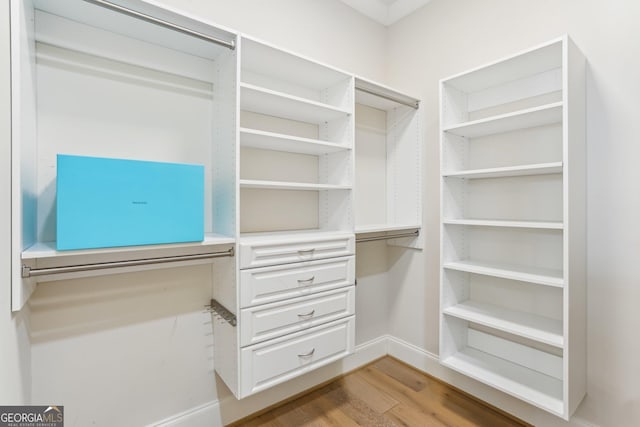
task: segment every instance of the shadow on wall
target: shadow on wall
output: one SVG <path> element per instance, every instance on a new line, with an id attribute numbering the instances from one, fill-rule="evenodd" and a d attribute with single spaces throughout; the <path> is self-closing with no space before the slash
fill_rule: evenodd
<path id="1" fill-rule="evenodd" d="M 211 320 L 205 306 L 210 302 L 212 291 L 212 266 L 208 264 L 194 266 L 160 269 L 131 273 L 116 274 L 43 283 L 39 284 L 30 302 L 31 314 L 31 339 L 34 344 L 112 329 L 120 328 L 157 319 L 173 317 L 186 313 L 203 312 L 203 320 Z M 209 324 L 208 332 L 212 335 L 212 329 Z"/>

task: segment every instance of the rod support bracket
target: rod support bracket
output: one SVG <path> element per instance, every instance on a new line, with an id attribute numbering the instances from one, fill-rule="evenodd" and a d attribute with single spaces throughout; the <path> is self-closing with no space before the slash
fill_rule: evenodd
<path id="1" fill-rule="evenodd" d="M 212 299 L 210 305 L 211 311 L 215 313 L 230 324 L 231 326 L 236 327 L 237 325 L 237 319 L 235 315 L 215 299 Z"/>

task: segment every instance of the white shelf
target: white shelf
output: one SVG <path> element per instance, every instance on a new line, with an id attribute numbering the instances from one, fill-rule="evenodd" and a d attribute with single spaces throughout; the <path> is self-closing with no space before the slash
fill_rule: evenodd
<path id="1" fill-rule="evenodd" d="M 420 229 L 422 227 L 417 224 L 369 224 L 365 225 L 357 225 L 355 228 L 355 234 L 361 234 L 383 232 L 400 231 Z"/>
<path id="2" fill-rule="evenodd" d="M 463 123 L 444 128 L 442 131 L 464 137 L 473 138 L 523 129 L 562 122 L 562 111 L 563 107 L 562 102 L 554 103 L 487 118 Z"/>
<path id="3" fill-rule="evenodd" d="M 562 37 L 495 61 L 449 77 L 445 79 L 447 85 L 467 93 L 501 85 L 533 75 L 539 74 L 562 66 L 562 48 L 563 42 Z"/>
<path id="4" fill-rule="evenodd" d="M 557 320 L 528 313 L 511 310 L 493 305 L 471 301 L 467 301 L 442 310 L 445 314 L 519 336 L 556 347 L 562 348 L 564 344 L 562 322 Z"/>
<path id="5" fill-rule="evenodd" d="M 276 181 L 254 180 L 244 180 L 240 180 L 240 188 L 259 189 L 295 190 L 319 191 L 320 190 L 350 190 L 351 186 L 341 185 L 309 183 L 304 183 L 286 182 Z"/>
<path id="6" fill-rule="evenodd" d="M 350 75 L 330 66 L 272 46 L 262 41 L 243 36 L 242 41 L 242 70 L 269 77 L 303 87 L 312 88 L 319 91 L 335 85 L 351 77 Z"/>
<path id="7" fill-rule="evenodd" d="M 297 137 L 288 135 L 246 128 L 240 128 L 240 142 L 241 146 L 269 150 L 289 152 L 305 154 L 319 155 L 348 150 L 352 148 L 335 143 L 306 138 Z"/>
<path id="8" fill-rule="evenodd" d="M 495 178 L 536 175 L 555 174 L 560 174 L 563 170 L 563 162 L 552 162 L 550 163 L 544 163 L 505 167 L 467 170 L 443 173 L 444 177 L 475 179 Z"/>
<path id="9" fill-rule="evenodd" d="M 203 242 L 188 242 L 169 244 L 163 244 L 117 247 L 108 248 L 73 250 L 57 251 L 55 242 L 49 242 L 37 243 L 22 252 L 21 259 L 23 263 L 33 269 L 51 269 L 84 265 L 95 265 L 129 261 L 150 261 L 149 265 L 160 265 L 153 261 L 163 258 L 195 256 L 214 253 L 220 251 L 219 246 L 229 246 L 235 244 L 235 238 L 211 233 L 206 233 Z M 127 267 L 133 270 L 151 268 L 147 266 L 139 266 L 137 267 Z M 82 273 L 86 275 L 104 274 L 106 273 Z M 37 281 L 49 280 L 43 277 Z"/>
<path id="10" fill-rule="evenodd" d="M 563 386 L 562 381 L 525 367 L 488 354 L 468 347 L 464 350 L 453 355 L 441 361 L 443 365 L 455 370 L 481 382 L 494 387 L 506 393 L 521 399 L 533 405 L 562 416 L 564 412 L 563 395 Z"/>
<path id="11" fill-rule="evenodd" d="M 286 242 L 309 241 L 328 240 L 352 236 L 353 233 L 346 231 L 325 230 L 311 229 L 307 229 L 303 230 L 297 230 L 277 231 L 265 232 L 243 233 L 240 234 L 239 242 L 245 244 L 257 244 L 267 242 L 276 242 L 281 241 Z"/>
<path id="12" fill-rule="evenodd" d="M 529 267 L 517 266 L 507 264 L 482 262 L 465 260 L 466 261 L 455 261 L 445 262 L 442 266 L 446 269 L 461 271 L 478 274 L 514 280 L 544 285 L 556 287 L 563 287 L 564 281 L 562 271 L 547 269 Z"/>
<path id="13" fill-rule="evenodd" d="M 200 248 L 221 245 L 234 244 L 236 240 L 232 237 L 224 236 L 212 233 L 206 233 L 203 242 L 192 242 L 168 244 L 133 246 L 93 249 L 74 250 L 56 251 L 56 242 L 45 242 L 37 243 L 22 252 L 22 260 L 49 258 L 56 258 L 76 256 L 99 255 L 105 255 L 121 253 L 133 254 L 136 252 L 154 250 L 170 250 L 196 248 Z"/>
<path id="14" fill-rule="evenodd" d="M 240 83 L 241 97 L 241 109 L 247 111 L 266 114 L 287 119 L 312 123 L 318 123 L 332 120 L 348 116 L 352 112 L 326 104 L 268 89 L 246 83 Z"/>
<path id="15" fill-rule="evenodd" d="M 368 80 L 360 77 L 356 77 L 355 82 L 355 89 L 356 103 L 366 105 L 384 111 L 390 111 L 396 108 L 404 106 L 417 109 L 419 105 L 420 101 L 413 97 L 397 91 L 389 87 Z M 375 95 L 373 93 L 385 96 L 384 97 Z"/>
<path id="16" fill-rule="evenodd" d="M 562 222 L 542 221 L 530 221 L 496 220 L 471 219 L 444 219 L 443 223 L 447 225 L 458 225 L 479 226 L 496 227 L 519 228 L 539 229 L 560 230 L 564 228 Z"/>

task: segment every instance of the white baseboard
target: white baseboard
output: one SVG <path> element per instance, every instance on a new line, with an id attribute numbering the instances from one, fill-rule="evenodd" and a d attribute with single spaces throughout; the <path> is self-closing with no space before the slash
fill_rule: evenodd
<path id="1" fill-rule="evenodd" d="M 218 400 L 201 405 L 152 424 L 156 427 L 219 427 L 243 418 L 338 376 L 356 369 L 386 355 L 392 356 L 411 366 L 473 395 L 534 425 L 543 425 L 547 427 L 599 427 L 578 417 L 574 417 L 568 422 L 533 407 L 519 400 L 440 365 L 438 356 L 396 337 L 386 335 L 356 346 L 354 353 L 341 361 L 336 362 L 263 392 L 239 401 L 230 395 Z"/>
<path id="2" fill-rule="evenodd" d="M 195 427 L 222 427 L 220 412 L 220 402 L 217 400 L 193 408 L 152 424 L 149 426 L 160 427 L 180 427 L 184 426 Z"/>
<path id="3" fill-rule="evenodd" d="M 576 416 L 572 417 L 568 422 L 525 403 L 513 397 L 440 365 L 438 355 L 432 353 L 393 336 L 388 336 L 388 354 L 417 369 L 471 394 L 476 397 L 536 426 L 555 427 L 600 427 Z"/>
<path id="4" fill-rule="evenodd" d="M 343 359 L 263 392 L 238 401 L 231 395 L 222 398 L 188 410 L 165 419 L 151 424 L 156 427 L 220 427 L 250 415 L 272 405 L 345 373 L 349 372 L 388 354 L 388 336 L 382 336 L 375 339 L 356 346 L 353 354 Z"/>

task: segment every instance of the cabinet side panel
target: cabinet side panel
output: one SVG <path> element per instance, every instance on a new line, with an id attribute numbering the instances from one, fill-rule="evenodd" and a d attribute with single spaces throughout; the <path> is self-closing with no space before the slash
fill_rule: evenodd
<path id="1" fill-rule="evenodd" d="M 585 58 L 568 37 L 565 41 L 564 85 L 566 89 L 564 119 L 566 124 L 564 128 L 565 206 L 565 279 L 567 284 L 565 288 L 565 371 L 568 375 L 565 387 L 565 399 L 567 403 L 567 417 L 573 414 L 586 392 L 586 365 L 587 361 L 586 332 L 586 289 L 587 283 L 586 268 L 586 152 L 585 95 Z"/>
<path id="2" fill-rule="evenodd" d="M 387 112 L 387 222 L 398 224 L 422 224 L 422 162 L 420 118 L 422 111 L 402 106 Z M 423 245 L 423 233 L 418 238 L 391 239 L 387 242 L 391 245 L 420 249 L 422 249 Z"/>
<path id="3" fill-rule="evenodd" d="M 239 113 L 238 108 L 239 104 L 237 86 L 238 78 L 237 51 L 229 51 L 221 54 L 217 60 L 216 74 L 214 84 L 214 95 L 213 108 L 214 116 L 212 120 L 213 126 L 212 139 L 214 158 L 212 159 L 213 171 L 213 232 L 229 236 L 236 236 L 237 186 L 238 172 L 237 149 L 236 142 L 239 138 L 237 122 Z"/>
<path id="4" fill-rule="evenodd" d="M 36 233 L 36 137 L 36 73 L 34 27 L 34 9 L 31 1 L 10 2 L 11 14 L 10 26 L 11 30 L 11 101 L 12 115 L 11 119 L 12 145 L 12 311 L 19 311 L 35 288 L 35 282 L 21 279 L 21 251 L 35 243 Z"/>
<path id="5" fill-rule="evenodd" d="M 386 145 L 386 115 L 384 111 L 356 103 L 356 122 L 355 126 L 356 138 L 355 144 L 356 162 L 356 169 L 354 185 L 355 201 L 355 226 L 373 224 L 387 224 L 387 192 L 386 165 L 387 160 Z"/>
<path id="6" fill-rule="evenodd" d="M 234 395 L 238 396 L 238 328 L 231 325 L 212 311 L 214 354 L 214 369 Z M 219 303 L 235 315 L 239 315 L 238 304 L 239 294 L 238 290 L 237 257 L 229 258 L 217 258 L 212 265 L 213 278 L 212 289 L 212 296 Z"/>

